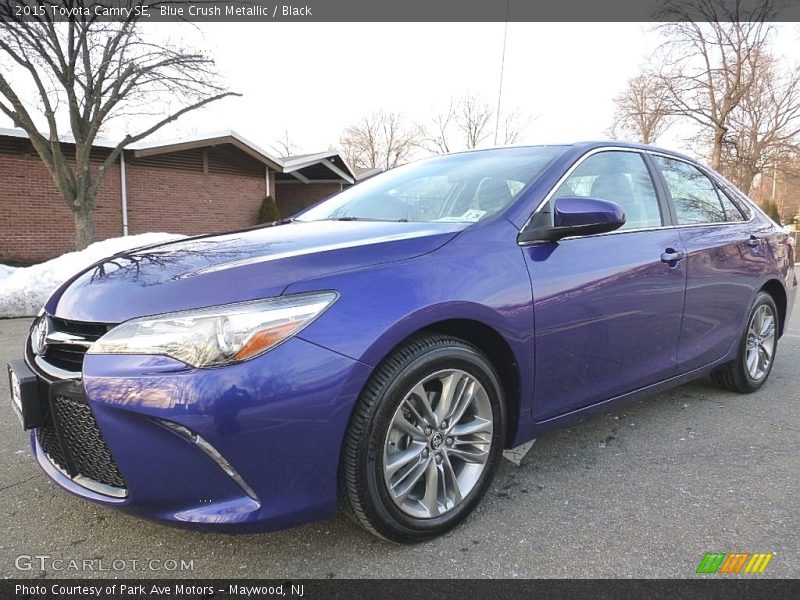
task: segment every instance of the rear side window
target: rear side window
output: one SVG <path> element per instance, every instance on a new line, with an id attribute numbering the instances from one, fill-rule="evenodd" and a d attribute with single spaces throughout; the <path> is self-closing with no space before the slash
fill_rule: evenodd
<path id="1" fill-rule="evenodd" d="M 654 160 L 664 177 L 676 211 L 678 225 L 716 223 L 743 220 L 743 216 L 737 207 L 725 194 L 721 194 L 711 180 L 701 171 L 692 165 L 681 161 L 659 156 L 653 156 Z"/>
<path id="2" fill-rule="evenodd" d="M 573 196 L 594 198 L 612 201 L 620 205 L 626 215 L 626 222 L 622 229 L 633 229 L 662 226 L 662 220 L 658 200 L 652 179 L 641 155 L 635 152 L 607 151 L 590 156 L 582 162 L 559 187 L 554 194 L 551 203 L 560 197 Z"/>

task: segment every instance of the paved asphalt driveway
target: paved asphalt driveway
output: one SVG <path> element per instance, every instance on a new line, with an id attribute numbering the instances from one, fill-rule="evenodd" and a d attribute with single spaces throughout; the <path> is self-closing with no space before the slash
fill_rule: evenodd
<path id="1" fill-rule="evenodd" d="M 74 498 L 51 485 L 31 459 L 26 437 L 11 409 L 5 381 L 0 388 L 0 576 L 81 576 L 74 571 L 15 570 L 15 556 L 48 555 L 55 559 L 94 559 L 93 565 L 111 566 L 111 561 L 192 560 L 194 577 L 404 577 L 691 577 L 706 551 L 776 552 L 764 576 L 800 577 L 800 306 L 796 306 L 794 322 L 781 343 L 770 382 L 758 393 L 747 396 L 721 392 L 706 379 L 591 419 L 571 428 L 552 432 L 537 441 L 519 467 L 504 459 L 494 485 L 475 513 L 463 525 L 441 539 L 414 547 L 402 547 L 379 542 L 342 518 L 272 534 L 236 536 L 190 532 L 146 521 Z M 0 362 L 19 356 L 28 320 L 0 320 Z M 175 573 L 126 569 L 106 576 L 169 576 Z"/>

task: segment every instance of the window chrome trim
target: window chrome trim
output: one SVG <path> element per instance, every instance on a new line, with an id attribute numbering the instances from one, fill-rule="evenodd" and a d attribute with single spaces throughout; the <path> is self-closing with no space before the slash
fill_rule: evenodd
<path id="1" fill-rule="evenodd" d="M 590 150 L 580 156 L 558 180 L 548 192 L 540 203 L 531 214 L 524 224 L 520 231 L 524 231 L 534 218 L 549 201 L 558 189 L 575 170 L 587 159 L 595 154 L 606 151 L 617 150 L 640 153 L 641 151 L 631 148 L 619 148 L 611 146 L 605 146 Z M 525 246 L 531 242 L 520 244 Z"/>
<path id="2" fill-rule="evenodd" d="M 602 146 L 588 151 L 579 157 L 553 186 L 523 225 L 519 232 L 524 230 L 548 202 L 563 183 L 585 160 L 594 155 L 602 152 L 613 151 L 630 152 L 662 157 L 682 162 L 697 168 L 716 185 L 722 189 L 729 189 L 732 184 L 720 185 L 721 182 L 704 168 L 690 160 L 663 152 L 653 150 L 615 146 Z M 614 231 L 589 235 L 563 237 L 560 241 L 639 232 L 675 229 L 684 229 L 700 227 L 710 227 L 748 224 L 754 222 L 756 218 L 755 210 L 766 216 L 756 204 L 748 199 L 748 206 L 755 209 L 749 220 L 690 224 L 676 224 Z M 543 240 L 535 240 L 528 242 L 518 242 L 519 247 L 542 243 L 550 243 Z"/>
<path id="3" fill-rule="evenodd" d="M 618 235 L 629 233 L 638 233 L 650 231 L 661 231 L 690 229 L 704 227 L 715 227 L 737 225 L 747 223 L 743 221 L 729 222 L 706 223 L 679 225 L 667 225 L 656 227 L 629 229 L 620 229 L 608 232 L 579 236 L 568 236 L 560 239 L 559 242 L 569 240 L 585 239 L 603 236 Z M 546 243 L 550 243 L 545 240 L 536 240 L 531 242 L 525 242 L 518 244 L 521 246 L 528 246 L 533 244 Z"/>

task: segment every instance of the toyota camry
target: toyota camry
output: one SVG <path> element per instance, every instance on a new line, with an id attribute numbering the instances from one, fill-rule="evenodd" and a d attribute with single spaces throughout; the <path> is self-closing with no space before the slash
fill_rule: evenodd
<path id="1" fill-rule="evenodd" d="M 441 534 L 465 519 L 490 484 L 503 450 L 527 442 L 549 429 L 608 407 L 709 375 L 723 388 L 746 394 L 760 389 L 768 379 L 797 289 L 792 239 L 726 179 L 690 158 L 655 148 L 616 142 L 480 150 L 433 158 L 388 171 L 272 226 L 187 239 L 118 253 L 74 276 L 53 294 L 32 326 L 22 359 L 8 364 L 12 398 L 40 467 L 62 488 L 82 498 L 169 522 L 236 531 L 267 531 L 331 517 L 339 507 L 370 532 L 394 542 L 416 542 Z"/>

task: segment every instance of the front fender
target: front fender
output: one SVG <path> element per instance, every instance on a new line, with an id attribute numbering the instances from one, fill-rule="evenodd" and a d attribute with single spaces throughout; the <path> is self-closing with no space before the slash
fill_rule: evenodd
<path id="1" fill-rule="evenodd" d="M 336 289 L 341 297 L 324 315 L 300 334 L 301 338 L 371 366 L 377 365 L 399 344 L 411 335 L 436 323 L 456 319 L 475 321 L 489 327 L 502 336 L 515 356 L 520 369 L 521 403 L 523 410 L 532 396 L 533 334 L 534 324 L 530 280 L 521 251 L 516 243 L 517 230 L 509 221 L 499 220 L 485 226 L 468 230 L 437 251 L 412 259 L 355 270 L 300 282 L 287 288 L 286 294 L 323 289 Z"/>

